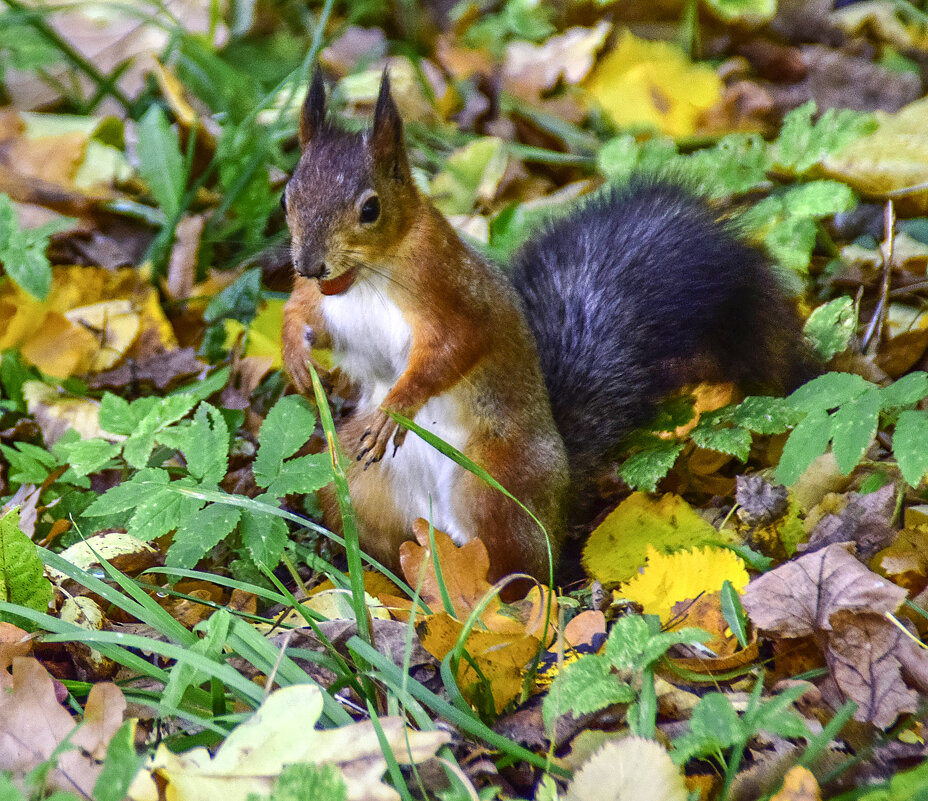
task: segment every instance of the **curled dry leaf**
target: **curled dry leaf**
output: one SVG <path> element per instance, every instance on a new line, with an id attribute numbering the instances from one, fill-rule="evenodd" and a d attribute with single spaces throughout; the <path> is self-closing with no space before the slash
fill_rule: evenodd
<path id="1" fill-rule="evenodd" d="M 856 612 L 894 612 L 906 597 L 906 590 L 891 583 L 866 568 L 841 545 L 835 544 L 790 562 L 751 581 L 741 600 L 755 626 L 783 637 L 801 637 L 832 629 L 831 616 L 840 609 Z"/>
<path id="2" fill-rule="evenodd" d="M 567 791 L 566 801 L 685 801 L 689 795 L 680 769 L 674 765 L 666 750 L 657 742 L 639 737 L 629 737 L 619 741 L 609 742 L 596 752 L 576 774 Z"/>

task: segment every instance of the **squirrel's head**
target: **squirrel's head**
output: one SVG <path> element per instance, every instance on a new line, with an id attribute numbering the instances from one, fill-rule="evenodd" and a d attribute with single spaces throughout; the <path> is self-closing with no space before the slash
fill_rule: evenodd
<path id="1" fill-rule="evenodd" d="M 301 114 L 299 138 L 303 152 L 296 169 L 285 190 L 284 203 L 291 232 L 294 266 L 299 275 L 321 279 L 325 293 L 327 284 L 333 292 L 342 291 L 352 282 L 357 272 L 376 268 L 400 241 L 415 217 L 419 197 L 410 170 L 404 145 L 402 121 L 391 94 L 388 73 L 384 72 L 371 128 L 361 133 L 348 133 L 326 120 L 326 94 L 319 69 L 314 74 Z"/>

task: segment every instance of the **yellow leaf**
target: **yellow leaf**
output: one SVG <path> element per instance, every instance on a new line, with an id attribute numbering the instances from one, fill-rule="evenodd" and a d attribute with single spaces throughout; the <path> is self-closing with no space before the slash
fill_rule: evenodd
<path id="1" fill-rule="evenodd" d="M 138 313 L 134 311 L 130 301 L 126 299 L 104 301 L 76 308 L 64 313 L 67 319 L 92 333 L 97 341 L 98 346 L 91 359 L 90 370 L 95 372 L 109 369 L 121 359 L 135 340 L 140 330 L 140 318 Z"/>
<path id="2" fill-rule="evenodd" d="M 686 547 L 723 544 L 730 541 L 730 535 L 719 532 L 701 517 L 680 497 L 669 493 L 659 498 L 638 491 L 621 503 L 591 534 L 583 551 L 583 566 L 589 575 L 605 584 L 629 580 L 645 562 L 648 546 L 652 545 L 660 552 L 667 553 Z"/>
<path id="3" fill-rule="evenodd" d="M 264 303 L 249 327 L 245 352 L 245 356 L 253 356 L 271 358 L 272 362 L 272 369 L 282 368 L 281 345 L 284 300 L 272 299 Z"/>
<path id="4" fill-rule="evenodd" d="M 908 105 L 895 114 L 875 112 L 879 124 L 877 130 L 848 144 L 837 153 L 826 156 L 821 164 L 826 174 L 844 182 L 863 194 L 881 196 L 889 192 L 928 183 L 928 98 L 923 98 Z M 923 215 L 928 209 L 928 190 L 923 188 L 904 197 L 905 205 L 914 207 L 913 211 Z"/>
<path id="5" fill-rule="evenodd" d="M 617 48 L 603 58 L 586 82 L 585 87 L 617 124 L 622 127 L 649 125 L 670 136 L 681 137 L 691 135 L 698 130 L 701 115 L 721 99 L 723 85 L 715 71 L 704 65 L 692 63 L 679 47 L 671 43 L 639 39 L 627 30 L 622 34 Z"/>
<path id="6" fill-rule="evenodd" d="M 63 390 L 40 381 L 26 381 L 22 386 L 22 393 L 27 405 L 28 412 L 35 417 L 41 428 L 47 446 L 52 446 L 68 429 L 75 429 L 83 439 L 102 437 L 115 441 L 124 440 L 124 436 L 102 431 L 98 421 L 100 402 L 90 398 L 68 394 Z"/>
<path id="7" fill-rule="evenodd" d="M 647 565 L 642 572 L 618 589 L 622 596 L 641 605 L 645 613 L 658 615 L 664 624 L 673 617 L 673 607 L 676 603 L 694 599 L 701 594 L 719 591 L 726 579 L 740 592 L 747 585 L 749 578 L 742 559 L 730 550 L 716 547 L 705 547 L 667 555 L 661 554 L 652 546 L 648 546 Z"/>

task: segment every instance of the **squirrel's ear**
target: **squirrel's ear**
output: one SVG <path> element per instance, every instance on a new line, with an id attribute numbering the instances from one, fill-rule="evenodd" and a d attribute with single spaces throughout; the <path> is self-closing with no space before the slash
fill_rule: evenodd
<path id="1" fill-rule="evenodd" d="M 308 144 L 324 125 L 326 110 L 326 98 L 325 89 L 320 68 L 317 66 L 314 71 L 310 86 L 303 106 L 300 120 L 299 135 L 300 146 L 304 147 Z"/>
<path id="2" fill-rule="evenodd" d="M 406 180 L 410 175 L 404 144 L 402 120 L 397 107 L 391 95 L 389 75 L 385 68 L 383 75 L 374 115 L 374 119 L 370 142 L 375 164 L 389 165 L 391 176 L 399 180 Z"/>

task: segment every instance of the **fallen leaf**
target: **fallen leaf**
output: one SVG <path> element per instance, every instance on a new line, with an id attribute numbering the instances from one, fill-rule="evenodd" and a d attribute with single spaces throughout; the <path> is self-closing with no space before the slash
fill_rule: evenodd
<path id="1" fill-rule="evenodd" d="M 882 729 L 889 728 L 899 715 L 916 711 L 918 704 L 918 694 L 907 686 L 901 675 L 901 666 L 897 653 L 909 641 L 905 634 L 882 615 L 839 611 L 832 616 L 833 629 L 825 649 L 826 658 L 834 680 L 845 695 L 858 704 L 854 719 L 871 722 Z"/>
<path id="2" fill-rule="evenodd" d="M 713 593 L 720 590 L 727 579 L 739 593 L 748 583 L 749 578 L 742 559 L 731 550 L 711 547 L 680 551 L 669 555 L 660 553 L 650 544 L 647 551 L 647 563 L 640 573 L 618 589 L 622 596 L 639 604 L 646 614 L 657 614 L 664 625 L 675 618 L 674 605 L 696 598 L 705 593 Z"/>
<path id="3" fill-rule="evenodd" d="M 96 389 L 110 388 L 118 389 L 139 384 L 149 384 L 162 391 L 171 389 L 195 376 L 204 376 L 209 367 L 208 363 L 198 360 L 194 348 L 188 347 L 159 352 L 145 358 L 125 363 L 113 369 L 93 375 L 88 382 L 89 386 Z"/>
<path id="4" fill-rule="evenodd" d="M 314 728 L 322 712 L 322 691 L 314 685 L 300 684 L 274 691 L 250 718 L 235 728 L 211 757 L 206 748 L 196 748 L 181 754 L 174 754 L 162 744 L 133 782 L 128 794 L 131 801 L 158 801 L 163 798 L 191 801 L 246 801 L 251 793 L 269 795 L 273 782 L 285 765 L 300 763 L 335 765 L 344 777 L 349 801 L 393 801 L 400 798 L 397 792 L 380 781 L 386 766 L 377 731 L 371 721 L 325 730 Z M 418 763 L 432 757 L 438 748 L 450 740 L 450 733 L 438 731 L 421 732 L 408 729 L 400 717 L 380 717 L 379 722 L 387 745 L 401 764 Z"/>
<path id="5" fill-rule="evenodd" d="M 630 580 L 645 562 L 650 546 L 662 553 L 669 553 L 678 549 L 723 544 L 728 541 L 730 535 L 719 532 L 695 512 L 681 497 L 668 493 L 659 498 L 637 491 L 623 501 L 590 535 L 584 548 L 582 560 L 584 568 L 590 576 L 604 583 L 611 583 Z"/>
<path id="6" fill-rule="evenodd" d="M 783 637 L 800 637 L 831 630 L 831 615 L 841 610 L 878 613 L 895 611 L 907 596 L 905 589 L 891 583 L 866 568 L 843 547 L 836 544 L 789 562 L 753 580 L 744 591 L 742 603 L 755 626 Z"/>
<path id="7" fill-rule="evenodd" d="M 566 801 L 686 801 L 688 794 L 681 770 L 673 762 L 665 749 L 657 742 L 640 737 L 628 737 L 622 740 L 609 742 L 596 752 L 577 772 L 567 790 Z"/>
<path id="8" fill-rule="evenodd" d="M 51 787 L 71 791 L 90 797 L 102 766 L 97 760 L 103 756 L 107 744 L 121 723 L 126 704 L 121 692 L 114 684 L 97 684 L 92 687 L 86 706 L 85 721 L 89 724 L 73 731 L 78 724 L 57 699 L 52 678 L 37 660 L 26 657 L 15 657 L 12 662 L 12 682 L 5 692 L 0 692 L 0 771 L 9 770 L 21 782 L 25 774 L 51 757 L 53 752 L 67 739 L 75 748 L 65 750 L 57 757 L 57 767 L 48 773 L 47 782 Z"/>
<path id="9" fill-rule="evenodd" d="M 796 765 L 787 772 L 781 789 L 769 801 L 821 801 L 821 794 L 819 786 L 813 774 L 805 767 Z"/>
<path id="10" fill-rule="evenodd" d="M 699 131 L 700 116 L 718 102 L 722 95 L 722 82 L 712 68 L 691 62 L 679 47 L 669 42 L 640 40 L 626 29 L 622 34 L 615 50 L 603 57 L 585 83 L 585 88 L 606 111 L 618 127 L 649 125 L 672 137 L 689 136 Z"/>

